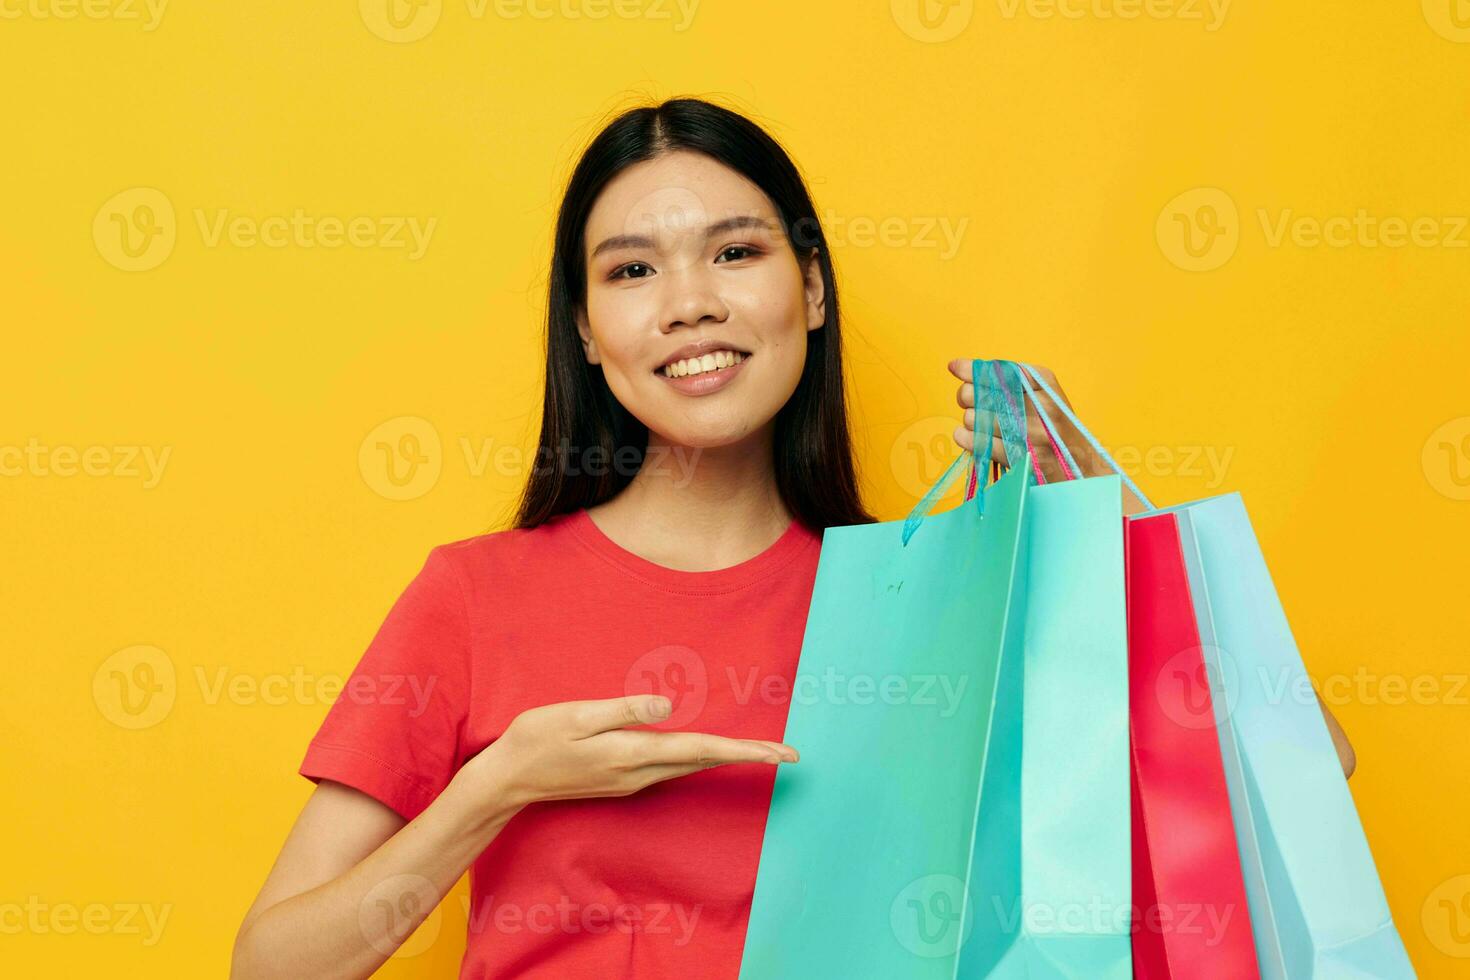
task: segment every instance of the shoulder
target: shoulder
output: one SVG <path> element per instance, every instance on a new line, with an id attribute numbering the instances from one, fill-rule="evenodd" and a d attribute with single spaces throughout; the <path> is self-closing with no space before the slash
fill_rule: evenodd
<path id="1" fill-rule="evenodd" d="M 474 535 L 441 543 L 432 547 L 426 560 L 426 570 L 433 569 L 440 577 L 451 577 L 466 589 L 497 583 L 509 584 L 544 571 L 564 568 L 569 561 L 581 554 L 573 527 L 573 515 L 563 514 L 532 528 L 511 528 Z"/>

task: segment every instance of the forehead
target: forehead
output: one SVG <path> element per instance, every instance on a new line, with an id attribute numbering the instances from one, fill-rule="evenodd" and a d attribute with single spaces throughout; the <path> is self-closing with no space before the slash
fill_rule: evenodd
<path id="1" fill-rule="evenodd" d="M 608 236 L 639 233 L 659 238 L 738 215 L 753 215 L 774 220 L 777 212 L 762 190 L 747 178 L 712 158 L 689 151 L 676 151 L 630 166 L 605 186 L 590 212 L 584 237 L 585 249 Z"/>

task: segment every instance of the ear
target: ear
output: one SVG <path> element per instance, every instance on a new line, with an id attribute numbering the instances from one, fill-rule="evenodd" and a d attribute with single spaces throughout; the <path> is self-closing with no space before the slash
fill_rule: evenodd
<path id="1" fill-rule="evenodd" d="M 814 246 L 803 262 L 803 271 L 808 327 L 808 331 L 818 329 L 825 323 L 825 286 L 822 276 L 822 267 L 818 257 L 818 251 Z"/>
<path id="2" fill-rule="evenodd" d="M 591 364 L 600 364 L 600 358 L 595 339 L 592 335 L 587 315 L 584 307 L 578 306 L 574 312 L 578 332 L 582 342 L 587 361 Z"/>

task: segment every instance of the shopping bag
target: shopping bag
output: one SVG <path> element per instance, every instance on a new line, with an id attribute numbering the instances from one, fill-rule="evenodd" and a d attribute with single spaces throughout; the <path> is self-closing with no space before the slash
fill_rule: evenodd
<path id="1" fill-rule="evenodd" d="M 1035 379 L 1079 431 L 1154 514 L 1175 514 L 1210 687 L 1211 701 L 1246 890 L 1260 975 L 1268 979 L 1373 978 L 1388 980 L 1415 976 L 1389 911 L 1365 835 L 1324 720 L 1239 492 L 1155 509 L 1038 374 Z"/>
<path id="2" fill-rule="evenodd" d="M 1133 888 L 1140 912 L 1133 941 L 1135 976 L 1142 980 L 1250 980 L 1259 976 L 1255 945 L 1201 643 L 1175 514 L 1131 518 L 1126 526 L 1129 618 L 1130 725 L 1133 763 Z"/>
<path id="3" fill-rule="evenodd" d="M 1165 510 L 1177 514 L 1204 651 L 1217 694 L 1214 705 L 1262 974 L 1265 978 L 1374 978 L 1384 980 L 1416 976 L 1392 919 L 1341 765 L 1240 496 L 1233 493 Z"/>
<path id="4" fill-rule="evenodd" d="M 1027 452 L 1019 371 L 975 362 L 975 377 L 1008 379 L 1009 385 L 976 384 L 976 474 L 983 473 L 993 417 L 1000 425 L 1011 469 L 969 505 L 923 519 L 927 506 L 948 481 L 946 473 L 905 522 L 826 529 L 785 739 L 802 750 L 803 764 L 779 772 L 765 834 L 741 976 L 1122 977 L 1130 976 L 1126 653 L 1119 485 L 1114 477 L 1036 488 L 1038 469 Z M 855 670 L 882 672 L 874 687 L 938 668 L 969 689 L 946 718 L 915 703 L 839 704 L 833 699 L 797 700 L 804 681 Z M 1055 587 L 1039 589 L 1028 551 L 1035 546 L 1059 573 Z"/>
<path id="5" fill-rule="evenodd" d="M 1022 737 L 1019 749 L 1020 805 L 1014 828 L 1003 826 L 1011 809 L 1000 794 L 982 795 L 977 845 L 991 862 L 1008 864 L 1006 875 L 979 873 L 971 879 L 978 912 L 988 910 L 1001 928 L 993 933 L 977 931 L 962 955 L 961 977 L 1126 979 L 1133 975 L 1130 930 L 1133 908 L 1131 875 L 1126 594 L 1121 484 L 1116 476 L 1070 480 L 1080 474 L 1044 407 L 1014 362 L 990 362 L 999 394 L 990 397 L 1002 407 L 1013 407 L 1011 393 L 1036 410 L 1068 480 L 1028 490 L 1026 599 L 1022 668 Z M 1026 458 L 1038 484 L 1046 484 L 1035 454 Z"/>
<path id="6" fill-rule="evenodd" d="M 1039 486 L 1028 490 L 1026 602 L 1022 670 L 1022 733 L 1018 758 L 1004 772 L 1019 765 L 1020 813 L 1012 817 L 1004 800 L 1008 786 L 982 796 L 976 843 L 978 872 L 971 881 L 977 912 L 995 916 L 993 933 L 977 929 L 965 951 L 960 977 L 1126 980 L 1133 975 L 1130 934 L 1133 904 L 1131 881 L 1127 633 L 1121 482 L 1111 475 Z M 1006 875 L 990 874 L 991 865 L 1003 865 Z"/>
<path id="7" fill-rule="evenodd" d="M 776 775 L 740 970 L 743 978 L 863 976 L 952 978 L 973 911 L 966 903 L 982 774 L 994 743 L 1020 739 L 1016 698 L 996 699 L 997 688 L 1018 688 L 1024 575 L 1025 492 L 1032 476 L 1026 467 L 1017 467 L 952 510 L 915 519 L 825 529 L 784 738 L 801 750 L 803 762 Z M 939 497 L 962 461 L 970 460 L 977 475 L 987 472 L 993 414 L 976 406 L 976 453 L 959 456 L 921 502 L 921 508 Z"/>

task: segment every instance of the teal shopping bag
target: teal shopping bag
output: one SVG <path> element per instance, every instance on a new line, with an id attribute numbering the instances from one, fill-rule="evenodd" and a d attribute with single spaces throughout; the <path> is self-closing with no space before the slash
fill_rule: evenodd
<path id="1" fill-rule="evenodd" d="M 1017 468 L 954 510 L 930 516 L 905 547 L 902 521 L 825 529 L 784 740 L 801 751 L 802 764 L 777 772 L 740 970 L 742 978 L 880 977 L 953 978 L 962 934 L 974 915 L 965 902 L 982 772 L 992 741 L 1019 740 L 1020 717 L 1014 710 L 996 715 L 997 687 L 1015 689 L 1020 676 L 1002 677 L 1001 665 L 1019 662 L 1025 554 L 1021 548 L 1028 469 Z"/>
<path id="2" fill-rule="evenodd" d="M 826 529 L 785 737 L 802 751 L 803 763 L 777 774 L 747 934 L 741 977 L 1129 977 L 1130 971 L 1126 648 L 1119 485 L 1115 477 L 1037 488 L 1026 446 L 1019 371 L 996 371 L 1014 387 L 977 385 L 976 473 L 988 463 L 991 420 L 998 417 L 1012 467 L 1003 478 L 954 511 L 922 517 L 955 468 L 945 474 L 907 521 Z M 821 694 L 822 681 L 856 677 L 895 696 L 866 701 Z M 1030 561 L 1033 546 L 1059 571 L 1056 588 L 1040 588 L 1036 617 L 1028 615 L 1028 597 L 1042 579 Z"/>
<path id="3" fill-rule="evenodd" d="M 1022 671 L 1022 732 L 1018 754 L 1001 771 L 1020 770 L 1018 827 L 992 827 L 991 816 L 1008 808 L 997 804 L 1012 787 L 982 794 L 975 869 L 970 886 L 977 899 L 976 912 L 996 916 L 993 932 L 977 928 L 963 955 L 960 977 L 1078 980 L 1127 980 L 1132 977 L 1132 889 L 1126 602 L 1121 482 L 1111 475 L 1036 487 L 1028 490 L 1026 595 Z M 999 879 L 986 865 L 997 862 L 1014 865 Z"/>
<path id="4" fill-rule="evenodd" d="M 992 916 L 987 928 L 977 927 L 962 953 L 958 977 L 1126 980 L 1132 976 L 1132 893 L 1128 651 L 1121 481 L 1114 475 L 1033 487 L 1027 492 L 1026 593 L 1021 670 L 1021 737 L 1006 764 L 986 772 L 1007 773 L 1004 784 L 983 787 L 970 888 L 976 915 Z M 996 361 L 1001 402 L 1034 397 L 1017 364 Z M 1040 400 L 1033 404 L 1068 477 L 1080 472 Z M 1009 801 L 1019 789 L 1019 808 Z"/>
<path id="5" fill-rule="evenodd" d="M 1176 514 L 1211 697 L 1198 699 L 1203 720 L 1180 717 L 1177 722 L 1217 727 L 1261 976 L 1278 980 L 1399 980 L 1416 976 L 1393 922 L 1364 832 L 1318 703 L 1240 495 L 1233 493 L 1150 511 Z M 1116 472 L 1123 471 L 1060 401 L 1061 409 Z M 1170 701 L 1189 706 L 1188 697 Z"/>

